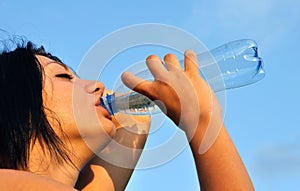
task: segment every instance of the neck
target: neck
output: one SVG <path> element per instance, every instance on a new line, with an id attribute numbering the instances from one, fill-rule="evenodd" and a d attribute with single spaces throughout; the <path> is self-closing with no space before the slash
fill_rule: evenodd
<path id="1" fill-rule="evenodd" d="M 74 164 L 65 163 L 59 164 L 54 158 L 49 155 L 49 153 L 44 153 L 39 146 L 34 146 L 30 154 L 29 165 L 29 171 L 35 174 L 46 176 L 65 184 L 74 187 L 78 177 L 79 173 L 79 172 L 90 159 L 92 156 L 92 154 L 82 153 L 78 153 L 74 152 L 74 156 L 70 156 L 72 161 Z M 81 156 L 86 156 L 84 157 Z"/>

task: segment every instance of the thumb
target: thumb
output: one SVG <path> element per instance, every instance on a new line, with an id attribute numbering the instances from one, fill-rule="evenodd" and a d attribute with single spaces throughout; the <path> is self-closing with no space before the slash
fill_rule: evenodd
<path id="1" fill-rule="evenodd" d="M 151 94 L 150 90 L 151 82 L 143 79 L 139 77 L 136 76 L 130 72 L 127 71 L 122 74 L 121 78 L 124 84 L 129 88 L 150 98 L 151 100 Z"/>

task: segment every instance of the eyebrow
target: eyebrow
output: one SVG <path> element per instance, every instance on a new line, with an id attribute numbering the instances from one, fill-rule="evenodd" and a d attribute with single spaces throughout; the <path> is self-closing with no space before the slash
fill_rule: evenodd
<path id="1" fill-rule="evenodd" d="M 68 67 L 64 64 L 60 62 L 56 61 L 51 61 L 46 64 L 57 64 L 63 67 L 64 69 L 69 70 L 70 70 L 69 67 Z"/>
<path id="2" fill-rule="evenodd" d="M 64 63 L 53 60 L 53 61 L 48 62 L 48 64 L 57 64 L 61 66 L 68 71 L 70 71 L 78 78 L 80 78 L 78 74 L 71 68 L 69 67 L 65 64 Z"/>

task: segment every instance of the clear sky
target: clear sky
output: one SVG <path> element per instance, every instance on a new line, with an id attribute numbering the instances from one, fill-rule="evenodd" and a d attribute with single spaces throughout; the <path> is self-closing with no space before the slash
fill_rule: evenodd
<path id="1" fill-rule="evenodd" d="M 30 0 L 26 1 L 8 0 L 0 0 L 0 29 L 7 31 L 12 35 L 22 35 L 38 44 L 43 44 L 47 49 L 61 58 L 65 62 L 76 70 L 88 50 L 100 39 L 114 31 L 131 25 L 145 23 L 158 23 L 176 26 L 194 35 L 210 49 L 230 41 L 245 38 L 252 38 L 258 43 L 260 56 L 264 59 L 266 76 L 262 81 L 250 86 L 232 90 L 226 92 L 225 123 L 239 151 L 257 190 L 299 190 L 300 184 L 300 131 L 299 102 L 300 64 L 298 58 L 300 51 L 300 1 L 292 0 L 215 0 L 205 1 L 201 0 L 145 1 L 44 1 Z M 144 190 L 199 190 L 198 184 L 191 156 L 190 150 L 186 148 L 173 159 L 163 164 L 150 168 L 136 170 L 128 186 L 127 191 Z M 164 134 L 165 126 L 171 126 L 172 132 L 176 131 L 172 124 L 168 123 L 160 127 L 161 131 L 155 130 L 150 136 L 147 144 L 147 148 L 154 146 L 171 135 Z M 112 80 L 106 77 L 98 80 L 106 82 Z M 147 161 L 147 157 L 142 157 L 142 160 Z"/>

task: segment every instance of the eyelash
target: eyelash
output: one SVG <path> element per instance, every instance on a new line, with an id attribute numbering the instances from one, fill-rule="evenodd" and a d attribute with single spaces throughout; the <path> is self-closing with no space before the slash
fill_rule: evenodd
<path id="1" fill-rule="evenodd" d="M 57 77 L 64 78 L 70 80 L 72 80 L 74 77 L 72 75 L 64 73 L 65 74 L 60 74 L 54 75 Z"/>

